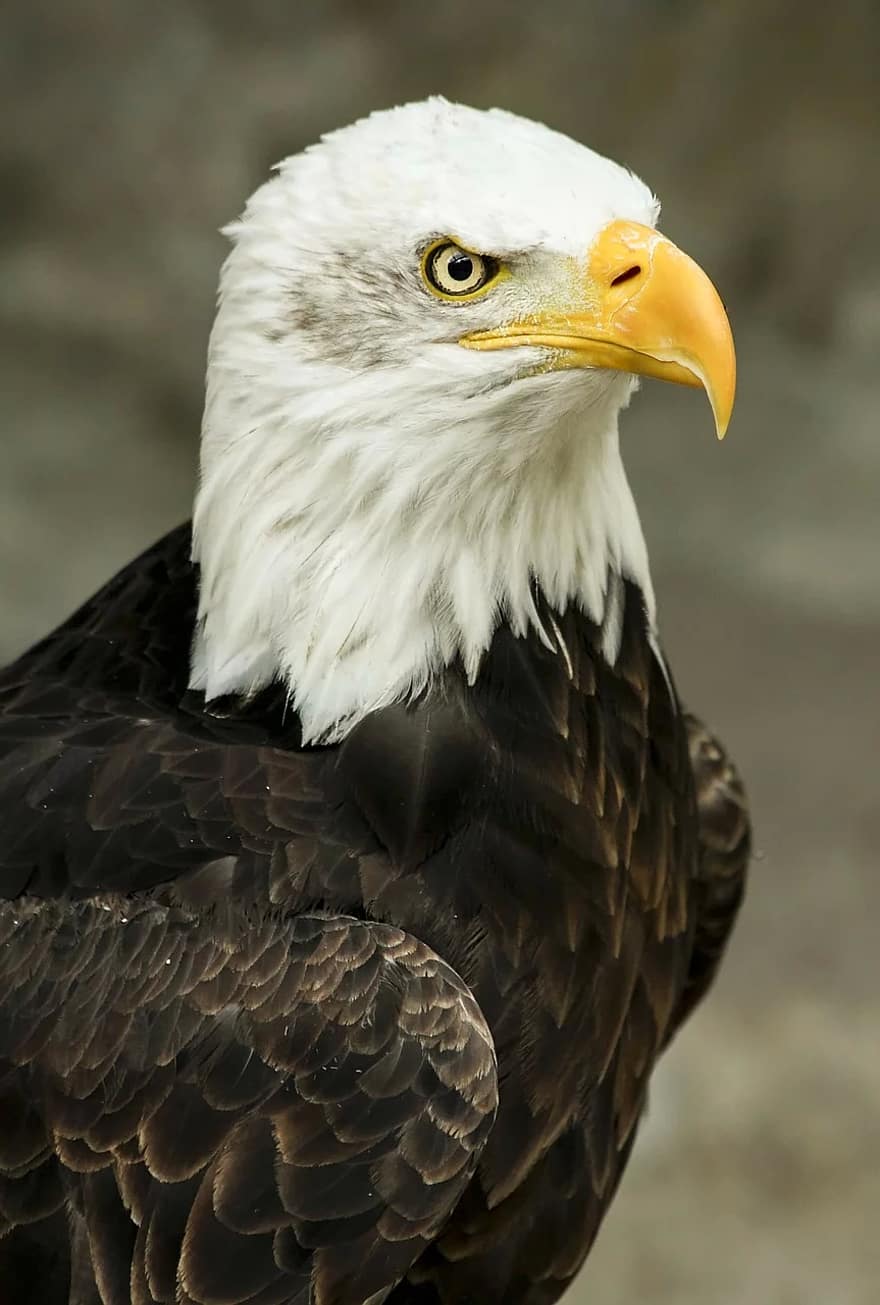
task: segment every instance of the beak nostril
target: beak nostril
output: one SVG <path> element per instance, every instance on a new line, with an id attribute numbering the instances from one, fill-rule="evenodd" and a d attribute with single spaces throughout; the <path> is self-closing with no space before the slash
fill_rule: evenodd
<path id="1" fill-rule="evenodd" d="M 642 270 L 640 265 L 636 264 L 631 266 L 611 280 L 611 286 L 617 286 L 630 280 L 640 275 Z"/>

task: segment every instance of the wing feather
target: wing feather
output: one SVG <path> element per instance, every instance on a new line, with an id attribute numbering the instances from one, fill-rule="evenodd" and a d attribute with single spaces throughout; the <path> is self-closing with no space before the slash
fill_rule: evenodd
<path id="1" fill-rule="evenodd" d="M 696 784 L 699 833 L 698 873 L 695 888 L 695 926 L 693 954 L 677 1017 L 679 1025 L 702 999 L 716 975 L 744 897 L 752 851 L 752 830 L 747 800 L 742 780 L 733 762 L 719 741 L 697 717 L 687 714 L 686 719 L 690 757 Z"/>
<path id="2" fill-rule="evenodd" d="M 8 1067 L 3 1084 L 22 1125 L 0 1131 L 0 1208 L 13 1232 L 62 1214 L 72 1195 L 95 1279 L 106 1303 L 194 1301 L 231 1304 L 256 1299 L 355 1302 L 391 1287 L 442 1228 L 469 1181 L 494 1118 L 498 1095 L 494 1050 L 487 1026 L 466 985 L 431 950 L 397 928 L 346 917 L 245 912 L 225 904 L 204 913 L 108 895 L 79 902 L 24 900 L 0 905 L 0 1061 Z M 260 1000 L 260 991 L 281 975 L 286 1007 Z"/>

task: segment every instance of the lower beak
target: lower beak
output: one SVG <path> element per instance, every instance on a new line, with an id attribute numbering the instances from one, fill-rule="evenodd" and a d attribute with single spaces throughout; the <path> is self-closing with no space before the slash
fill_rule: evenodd
<path id="1" fill-rule="evenodd" d="M 557 350 L 553 368 L 588 367 L 610 368 L 705 389 L 711 404 L 719 440 L 725 435 L 733 407 L 736 375 L 735 351 L 728 318 L 714 285 L 698 265 L 666 238 L 647 226 L 618 219 L 602 229 L 583 262 L 576 263 L 576 287 L 572 304 L 492 330 L 470 333 L 460 342 L 471 349 L 494 350 L 520 345 Z"/>

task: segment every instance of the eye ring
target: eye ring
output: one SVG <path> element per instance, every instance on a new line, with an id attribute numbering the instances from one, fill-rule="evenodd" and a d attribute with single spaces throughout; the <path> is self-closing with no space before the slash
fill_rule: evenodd
<path id="1" fill-rule="evenodd" d="M 429 289 L 442 298 L 460 300 L 476 296 L 488 287 L 498 274 L 499 264 L 494 258 L 467 250 L 456 242 L 448 237 L 433 243 L 425 252 L 422 259 L 422 272 Z"/>

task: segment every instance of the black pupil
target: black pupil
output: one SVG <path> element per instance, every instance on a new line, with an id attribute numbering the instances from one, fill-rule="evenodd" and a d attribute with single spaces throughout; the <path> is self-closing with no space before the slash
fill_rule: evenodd
<path id="1" fill-rule="evenodd" d="M 463 282 L 471 278 L 474 272 L 474 265 L 473 260 L 469 255 L 462 253 L 457 253 L 450 258 L 447 267 L 448 274 L 454 281 Z"/>

